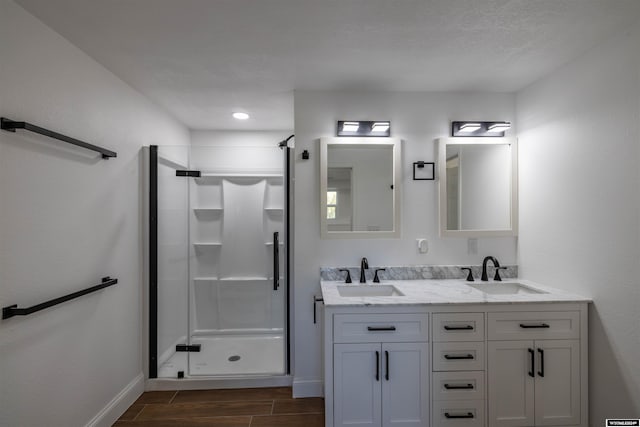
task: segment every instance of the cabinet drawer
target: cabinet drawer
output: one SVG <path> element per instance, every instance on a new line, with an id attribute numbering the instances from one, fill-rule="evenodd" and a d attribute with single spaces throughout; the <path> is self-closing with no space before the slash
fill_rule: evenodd
<path id="1" fill-rule="evenodd" d="M 423 342 L 428 340 L 428 314 L 373 314 L 367 315 L 353 314 L 334 314 L 333 331 L 335 343 L 381 342 Z"/>
<path id="2" fill-rule="evenodd" d="M 484 371 L 463 371 L 459 372 L 432 372 L 433 396 L 433 401 L 462 400 L 483 400 L 485 395 Z"/>
<path id="3" fill-rule="evenodd" d="M 485 351 L 484 342 L 438 342 L 433 344 L 433 371 L 483 371 L 485 368 Z"/>
<path id="4" fill-rule="evenodd" d="M 510 312 L 488 313 L 488 340 L 495 340 L 549 339 L 578 339 L 580 330 L 579 319 L 580 319 L 579 312 L 575 311 L 569 312 Z"/>
<path id="5" fill-rule="evenodd" d="M 437 313 L 433 315 L 433 330 L 432 341 L 439 341 L 448 342 L 455 341 L 484 341 L 484 313 Z"/>
<path id="6" fill-rule="evenodd" d="M 483 427 L 485 423 L 485 400 L 457 400 L 455 401 L 434 401 L 433 406 L 432 427 Z"/>

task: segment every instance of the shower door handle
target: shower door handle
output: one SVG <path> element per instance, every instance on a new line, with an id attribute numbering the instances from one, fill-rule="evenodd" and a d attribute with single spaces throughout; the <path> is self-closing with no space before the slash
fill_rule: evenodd
<path id="1" fill-rule="evenodd" d="M 278 290 L 279 286 L 279 232 L 273 232 L 273 289 L 274 291 Z"/>

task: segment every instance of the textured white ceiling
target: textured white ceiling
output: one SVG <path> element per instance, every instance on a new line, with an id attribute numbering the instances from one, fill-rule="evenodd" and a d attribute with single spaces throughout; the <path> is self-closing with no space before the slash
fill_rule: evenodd
<path id="1" fill-rule="evenodd" d="M 515 91 L 542 77 L 603 39 L 640 19 L 640 1 L 636 0 L 17 0 L 17 2 L 129 84 L 163 107 L 191 129 L 293 129 L 293 90 L 484 91 Z M 230 117 L 231 111 L 247 111 L 253 118 L 240 123 Z"/>

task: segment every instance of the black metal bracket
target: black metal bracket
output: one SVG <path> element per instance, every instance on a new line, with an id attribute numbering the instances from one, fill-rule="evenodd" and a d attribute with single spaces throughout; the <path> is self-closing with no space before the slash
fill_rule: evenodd
<path id="1" fill-rule="evenodd" d="M 15 121 L 2 117 L 0 120 L 0 128 L 10 132 L 16 132 L 16 129 L 23 129 L 45 136 L 87 149 L 100 153 L 103 159 L 107 159 L 113 157 L 117 157 L 117 153 L 107 149 L 52 131 L 23 121 Z"/>
<path id="2" fill-rule="evenodd" d="M 278 147 L 281 149 L 283 149 L 288 147 L 288 141 L 296 136 L 293 134 L 278 143 Z"/>
<path id="3" fill-rule="evenodd" d="M 322 302 L 324 301 L 322 297 L 318 297 L 314 295 L 313 298 L 313 323 L 315 324 L 317 323 L 316 304 L 318 302 Z"/>
<path id="4" fill-rule="evenodd" d="M 176 170 L 176 176 L 181 177 L 201 177 L 201 171 L 195 170 Z"/>
<path id="5" fill-rule="evenodd" d="M 48 301 L 26 308 L 18 308 L 17 304 L 5 307 L 2 310 L 2 319 L 7 319 L 16 316 L 22 316 L 29 315 L 38 311 L 60 304 L 79 297 L 102 289 L 114 285 L 118 283 L 118 279 L 113 279 L 109 277 L 103 277 L 101 283 L 83 290 L 79 291 Z"/>
<path id="6" fill-rule="evenodd" d="M 201 350 L 201 344 L 190 344 L 192 345 L 184 344 L 177 344 L 176 347 L 176 352 L 200 352 Z"/>

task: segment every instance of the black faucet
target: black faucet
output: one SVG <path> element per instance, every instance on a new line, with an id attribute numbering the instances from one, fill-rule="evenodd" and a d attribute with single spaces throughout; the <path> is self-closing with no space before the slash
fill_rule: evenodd
<path id="1" fill-rule="evenodd" d="M 368 263 L 368 261 L 366 257 L 363 257 L 361 261 L 361 266 L 360 283 L 366 283 L 365 270 L 369 268 Z"/>
<path id="2" fill-rule="evenodd" d="M 498 268 L 501 266 L 500 265 L 498 261 L 495 257 L 491 256 L 486 256 L 483 261 L 482 270 L 481 280 L 484 281 L 488 281 L 487 268 L 487 263 L 489 260 L 493 262 L 494 267 Z"/>

